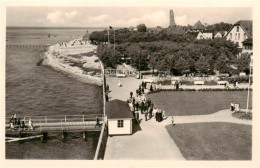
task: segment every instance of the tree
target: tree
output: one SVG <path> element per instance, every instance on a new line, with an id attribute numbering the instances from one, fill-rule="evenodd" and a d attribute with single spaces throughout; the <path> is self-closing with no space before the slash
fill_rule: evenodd
<path id="1" fill-rule="evenodd" d="M 147 29 L 145 24 L 140 24 L 138 25 L 137 26 L 137 31 L 140 32 L 146 32 Z"/>
<path id="2" fill-rule="evenodd" d="M 242 54 L 238 59 L 238 66 L 240 71 L 245 72 L 247 73 L 245 74 L 249 74 L 250 69 L 249 65 L 250 66 L 251 57 L 250 54 L 246 53 Z"/>

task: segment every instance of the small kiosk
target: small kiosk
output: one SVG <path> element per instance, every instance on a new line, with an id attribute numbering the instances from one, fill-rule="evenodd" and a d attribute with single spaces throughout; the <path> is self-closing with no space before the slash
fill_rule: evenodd
<path id="1" fill-rule="evenodd" d="M 116 99 L 105 103 L 107 104 L 106 105 L 105 108 L 106 111 L 108 123 L 108 134 L 111 135 L 127 135 L 132 134 L 132 120 L 134 119 L 133 114 L 130 109 L 129 105 L 125 102 L 121 100 Z"/>

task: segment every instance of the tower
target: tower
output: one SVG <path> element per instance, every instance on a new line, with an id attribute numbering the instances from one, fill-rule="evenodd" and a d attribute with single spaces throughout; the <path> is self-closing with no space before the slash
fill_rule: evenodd
<path id="1" fill-rule="evenodd" d="M 170 10 L 170 19 L 169 17 L 170 21 L 169 19 L 169 25 L 170 27 L 175 26 L 176 26 L 176 24 L 174 18 L 174 14 L 173 10 Z"/>

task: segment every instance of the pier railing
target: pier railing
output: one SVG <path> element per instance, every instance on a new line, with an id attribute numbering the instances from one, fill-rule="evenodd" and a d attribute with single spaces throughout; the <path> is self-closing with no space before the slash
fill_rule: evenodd
<path id="1" fill-rule="evenodd" d="M 66 115 L 62 116 L 58 115 L 50 116 L 26 116 L 22 117 L 18 116 L 16 118 L 16 123 L 19 119 L 21 124 L 23 121 L 26 127 L 30 126 L 29 125 L 29 121 L 30 119 L 33 123 L 34 128 L 35 127 L 34 131 L 55 130 L 73 130 L 77 129 L 81 130 L 90 129 L 95 129 L 98 124 L 102 124 L 104 122 L 104 118 L 103 114 L 92 114 L 88 115 Z M 6 120 L 6 128 L 10 128 L 10 123 L 11 117 L 7 117 Z M 20 128 L 19 125 L 18 128 Z"/>

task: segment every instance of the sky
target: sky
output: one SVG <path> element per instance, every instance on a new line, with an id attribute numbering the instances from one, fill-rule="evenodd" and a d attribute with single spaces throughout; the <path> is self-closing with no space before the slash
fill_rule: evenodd
<path id="1" fill-rule="evenodd" d="M 106 27 L 110 26 L 117 27 L 128 27 L 137 25 L 143 23 L 148 27 L 154 27 L 158 26 L 167 27 L 169 26 L 169 12 L 171 8 L 174 12 L 174 17 L 177 25 L 194 25 L 199 20 L 204 24 L 212 24 L 222 22 L 230 23 L 233 24 L 239 20 L 252 20 L 252 8 L 226 7 L 217 8 L 207 7 L 204 8 L 200 7 L 184 7 L 186 8 L 174 7 L 41 7 L 29 7 L 21 6 L 17 7 L 13 6 L 11 7 L 7 7 L 6 14 L 6 26 L 16 26 L 59 27 Z"/>

